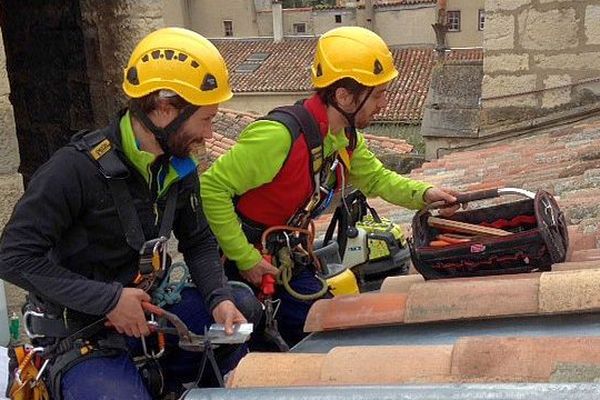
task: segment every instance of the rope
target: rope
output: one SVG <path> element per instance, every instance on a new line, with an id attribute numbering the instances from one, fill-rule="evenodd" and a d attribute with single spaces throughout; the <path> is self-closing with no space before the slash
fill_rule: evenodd
<path id="1" fill-rule="evenodd" d="M 182 262 L 178 262 L 171 265 L 169 272 L 158 287 L 153 291 L 152 295 L 153 303 L 161 308 L 166 305 L 172 305 L 181 301 L 181 293 L 185 288 L 195 286 L 190 281 L 190 275 L 189 270 L 186 264 Z M 181 277 L 176 281 L 171 281 L 171 277 L 176 269 L 181 269 Z"/>
<path id="2" fill-rule="evenodd" d="M 318 299 L 325 295 L 329 289 L 327 282 L 317 274 L 314 275 L 318 279 L 322 286 L 320 290 L 311 294 L 301 294 L 293 289 L 290 284 L 292 277 L 294 265 L 289 248 L 284 247 L 278 251 L 278 257 L 280 264 L 279 266 L 278 283 L 283 285 L 287 292 L 293 297 L 299 300 L 306 301 L 310 301 Z"/>

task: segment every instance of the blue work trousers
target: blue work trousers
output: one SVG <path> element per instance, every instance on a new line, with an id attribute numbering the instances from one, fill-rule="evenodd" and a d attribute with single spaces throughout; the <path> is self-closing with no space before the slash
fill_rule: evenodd
<path id="1" fill-rule="evenodd" d="M 309 310 L 316 300 L 308 301 L 300 300 L 295 298 L 288 293 L 283 286 L 278 285 L 274 300 L 280 300 L 276 316 L 279 331 L 282 337 L 291 348 L 307 335 L 303 330 L 304 326 Z M 297 292 L 301 294 L 310 294 L 315 293 L 321 290 L 322 284 L 308 268 L 305 268 L 294 274 L 290 282 L 290 286 Z M 271 344 L 267 343 L 263 343 L 263 338 L 259 335 L 255 333 L 264 326 L 264 321 L 256 330 L 251 339 L 250 348 L 255 351 L 271 351 L 275 350 Z M 225 270 L 227 275 L 230 280 L 242 281 L 246 282 L 240 274 L 234 262 L 228 260 L 225 264 Z M 328 291 L 322 298 L 332 297 Z M 254 292 L 259 292 L 256 287 Z"/>
<path id="2" fill-rule="evenodd" d="M 130 350 L 129 354 L 123 353 L 113 357 L 104 357 L 90 358 L 80 362 L 66 372 L 63 376 L 61 382 L 62 395 L 65 400 L 110 399 L 152 399 L 141 376 L 130 355 L 141 355 L 141 342 L 135 338 L 128 341 Z M 159 361 L 164 376 L 166 391 L 181 392 L 183 383 L 192 382 L 197 379 L 203 353 L 183 351 L 176 346 L 178 338 L 167 334 L 167 346 L 169 350 Z M 205 328 L 214 322 L 214 321 L 196 287 L 182 290 L 182 300 L 178 303 L 164 308 L 179 316 L 192 332 L 202 334 Z M 236 305 L 251 323 L 260 318 L 260 307 L 251 291 L 235 288 L 233 291 Z M 236 366 L 239 361 L 247 352 L 247 345 L 222 347 L 225 351 L 216 355 L 220 370 L 224 374 Z"/>

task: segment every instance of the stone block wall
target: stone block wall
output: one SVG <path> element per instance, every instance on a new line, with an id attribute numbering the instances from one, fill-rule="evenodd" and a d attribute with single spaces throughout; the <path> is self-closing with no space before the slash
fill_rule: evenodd
<path id="1" fill-rule="evenodd" d="M 539 118 L 561 111 L 574 112 L 582 107 L 592 107 L 600 101 L 600 3 L 596 0 L 486 0 L 486 25 L 484 35 L 484 74 L 482 90 L 481 135 L 485 136 L 497 129 Z"/>
<path id="2" fill-rule="evenodd" d="M 438 63 L 433 70 L 429 89 L 425 103 L 421 131 L 426 143 L 426 159 L 432 159 L 437 158 L 439 148 L 450 148 L 470 143 L 477 139 L 479 134 L 479 121 L 480 117 L 479 102 L 481 95 L 481 84 L 483 76 L 483 70 L 481 61 L 449 61 L 444 63 Z"/>

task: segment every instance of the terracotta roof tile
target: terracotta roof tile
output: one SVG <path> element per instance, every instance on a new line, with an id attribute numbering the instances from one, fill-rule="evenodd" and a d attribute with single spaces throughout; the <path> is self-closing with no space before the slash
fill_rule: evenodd
<path id="1" fill-rule="evenodd" d="M 564 271 L 543 273 L 540 279 L 539 301 L 540 313 L 576 312 L 600 310 L 600 295 L 597 289 L 600 283 L 600 269 L 592 270 L 580 270 Z"/>
<path id="2" fill-rule="evenodd" d="M 235 111 L 227 109 L 220 109 L 215 117 L 213 121 L 213 138 L 205 140 L 204 149 L 196 149 L 195 154 L 200 160 L 201 170 L 206 169 L 213 161 L 232 147 L 235 143 L 241 132 L 246 126 L 261 116 L 255 114 Z M 414 147 L 404 140 L 400 139 L 377 136 L 370 134 L 364 134 L 368 146 L 376 155 L 380 156 L 386 154 L 401 154 L 410 153 Z"/>
<path id="3" fill-rule="evenodd" d="M 462 382 L 485 383 L 512 382 L 557 382 L 556 371 L 583 366 L 600 368 L 600 337 L 510 337 L 477 336 L 459 338 L 451 345 L 364 346 L 342 347 L 334 348 L 327 353 L 314 358 L 314 354 L 291 353 L 276 355 L 265 353 L 248 354 L 236 369 L 228 387 L 265 387 L 341 385 L 387 385 L 413 383 L 435 383 Z M 235 380 L 241 375 L 253 379 Z M 595 379 L 595 375 L 587 379 Z M 278 368 L 280 360 L 282 367 Z"/>
<path id="4" fill-rule="evenodd" d="M 404 287 L 397 293 L 390 289 L 379 293 L 367 293 L 354 296 L 345 296 L 317 301 L 310 311 L 305 326 L 307 332 L 344 329 L 379 325 L 419 323 L 466 319 L 484 319 L 511 316 L 520 316 L 600 311 L 600 293 L 595 289 L 600 283 L 600 261 L 596 269 L 576 270 L 469 278 L 427 281 L 423 282 L 407 282 L 409 288 L 407 294 Z"/>
<path id="5" fill-rule="evenodd" d="M 272 39 L 216 39 L 212 42 L 219 48 L 227 63 L 231 73 L 231 83 L 235 93 L 248 92 L 307 92 L 312 90 L 310 79 L 310 68 L 314 55 L 317 38 L 290 38 L 276 44 Z M 404 49 L 392 49 L 395 63 L 400 73 L 390 86 L 388 106 L 375 119 L 385 121 L 407 121 L 418 122 L 421 118 L 424 104 L 431 78 L 431 73 L 434 62 L 434 51 L 430 48 L 406 48 Z M 453 50 L 446 56 L 449 62 L 460 60 L 482 60 L 483 54 L 482 49 L 471 49 L 467 50 Z M 253 72 L 235 72 L 252 53 L 269 53 L 268 58 Z"/>
<path id="6" fill-rule="evenodd" d="M 375 326 L 389 324 L 393 324 L 404 320 L 404 314 L 406 299 L 406 294 L 390 293 L 385 294 L 375 293 L 366 293 L 356 296 L 347 296 L 335 297 L 329 300 L 318 300 L 311 308 L 305 326 L 305 332 L 314 331 L 338 329 L 342 329 L 357 326 L 357 321 L 360 321 L 360 326 Z"/>
<path id="7" fill-rule="evenodd" d="M 503 338 L 473 337 L 460 339 L 453 347 L 452 375 L 457 376 L 464 380 L 471 378 L 485 378 L 500 381 L 541 382 L 548 382 L 558 362 L 594 364 L 600 364 L 600 338 L 533 338 L 523 337 Z"/>
<path id="8" fill-rule="evenodd" d="M 410 287 L 405 313 L 405 323 L 411 323 L 476 318 L 481 319 L 491 317 L 532 314 L 536 314 L 538 309 L 539 275 L 533 274 L 521 275 L 518 280 L 516 276 L 509 279 L 468 279 L 436 281 L 415 284 Z"/>
<path id="9" fill-rule="evenodd" d="M 283 41 L 277 43 L 271 38 L 263 39 L 216 39 L 212 41 L 223 55 L 230 71 L 230 81 L 235 93 L 246 92 L 306 92 L 312 89 L 309 70 L 314 54 L 317 38 L 287 38 Z M 238 72 L 240 65 L 246 62 L 247 58 L 254 53 L 264 53 L 269 55 L 254 72 Z"/>
<path id="10" fill-rule="evenodd" d="M 245 387 L 284 386 L 313 385 L 319 384 L 321 366 L 325 358 L 325 354 L 298 354 L 292 355 L 288 353 L 250 353 L 243 358 L 231 376 L 227 383 L 227 387 L 234 388 Z"/>
<path id="11" fill-rule="evenodd" d="M 372 347 L 362 346 L 339 347 L 331 350 L 325 358 L 321 367 L 321 381 L 331 385 L 384 385 L 402 382 L 421 383 L 444 380 L 450 380 L 452 354 L 453 346 L 449 345 L 442 345 L 438 346 L 376 346 Z"/>
<path id="12" fill-rule="evenodd" d="M 384 280 L 380 289 L 380 292 L 385 293 L 408 293 L 411 286 L 415 284 L 424 282 L 424 278 L 419 274 L 413 274 L 411 275 L 405 275 L 389 277 Z"/>

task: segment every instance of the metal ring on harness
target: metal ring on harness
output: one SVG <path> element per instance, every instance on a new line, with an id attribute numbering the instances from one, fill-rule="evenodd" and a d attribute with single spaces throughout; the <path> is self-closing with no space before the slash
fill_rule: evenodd
<path id="1" fill-rule="evenodd" d="M 290 282 L 292 278 L 294 265 L 291 255 L 292 249 L 289 234 L 288 232 L 307 235 L 307 249 L 303 249 L 314 264 L 317 271 L 321 271 L 321 267 L 318 258 L 313 254 L 314 224 L 311 220 L 310 227 L 312 229 L 307 229 L 284 225 L 274 226 L 267 229 L 263 232 L 261 239 L 262 249 L 263 255 L 269 255 L 269 251 L 267 241 L 269 235 L 276 231 L 282 231 L 286 241 L 286 247 L 282 247 L 275 255 L 279 258 L 280 265 L 278 266 L 279 272 L 277 279 L 278 283 L 284 286 L 285 290 L 293 297 L 300 300 L 307 301 L 315 300 L 326 294 L 329 287 L 326 281 L 316 273 L 315 276 L 321 284 L 321 289 L 314 293 L 310 294 L 302 294 L 296 291 L 291 287 Z"/>

